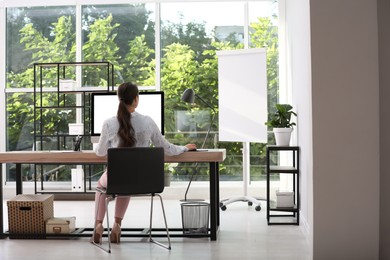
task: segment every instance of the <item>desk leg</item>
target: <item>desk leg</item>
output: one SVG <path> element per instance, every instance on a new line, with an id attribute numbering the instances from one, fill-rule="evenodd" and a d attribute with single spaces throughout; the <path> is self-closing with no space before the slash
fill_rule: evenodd
<path id="1" fill-rule="evenodd" d="M 216 207 L 217 227 L 219 230 L 220 222 L 220 209 L 219 205 L 220 201 L 220 192 L 219 183 L 220 185 L 219 178 L 219 163 L 216 163 L 215 167 L 215 171 L 216 189 Z"/>
<path id="2" fill-rule="evenodd" d="M 3 209 L 3 180 L 2 169 L 2 165 L 0 162 L 0 239 L 5 238 L 4 231 Z"/>
<path id="3" fill-rule="evenodd" d="M 211 236 L 211 240 L 215 241 L 216 239 L 217 241 L 217 233 L 219 226 L 219 170 L 219 164 L 215 162 L 211 162 L 210 165 L 210 216 Z"/>
<path id="4" fill-rule="evenodd" d="M 16 165 L 16 195 L 24 193 L 23 192 L 23 183 L 22 176 L 21 165 L 22 164 L 18 163 Z"/>

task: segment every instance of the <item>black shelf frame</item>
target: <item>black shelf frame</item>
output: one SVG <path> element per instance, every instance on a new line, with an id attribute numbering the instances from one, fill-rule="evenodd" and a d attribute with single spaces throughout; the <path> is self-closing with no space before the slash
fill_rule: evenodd
<path id="1" fill-rule="evenodd" d="M 61 133 L 57 131 L 53 134 L 48 134 L 43 132 L 44 124 L 42 117 L 45 109 L 57 109 L 61 110 L 68 109 L 81 109 L 83 124 L 83 133 L 82 135 L 84 144 L 90 140 L 90 132 L 91 128 L 90 121 L 90 107 L 85 104 L 91 104 L 91 92 L 109 92 L 114 91 L 114 65 L 106 61 L 100 61 L 98 62 L 63 62 L 41 63 L 34 63 L 34 124 L 34 150 L 44 150 L 43 145 L 44 139 L 51 138 L 57 143 L 56 147 L 51 149 L 63 150 L 66 149 L 66 145 L 70 138 L 74 138 L 78 135 L 71 135 L 68 133 Z M 95 87 L 82 87 L 71 90 L 61 90 L 60 85 L 60 80 L 65 79 L 69 68 L 82 67 L 85 66 L 94 66 L 102 68 L 105 73 L 103 77 L 107 83 L 107 87 L 92 89 Z M 74 191 L 54 191 L 51 189 L 45 189 L 44 184 L 44 177 L 43 166 L 47 164 L 34 164 L 34 188 L 35 194 L 39 193 L 62 194 L 87 194 L 93 192 L 92 187 L 92 180 L 93 176 L 92 171 L 93 165 L 82 165 L 84 172 L 84 191 L 80 192 Z M 57 72 L 49 79 L 53 81 L 53 89 L 48 90 L 44 89 L 43 84 L 44 79 L 43 70 L 47 68 L 52 68 Z M 66 95 L 81 94 L 81 105 L 66 104 Z M 43 103 L 43 95 L 49 93 L 56 95 L 56 103 L 45 106 Z M 38 175 L 40 178 L 40 186 L 38 189 Z M 41 145 L 37 149 L 37 143 Z M 66 166 L 64 165 L 58 165 L 57 167 Z"/>
<path id="2" fill-rule="evenodd" d="M 273 146 L 267 146 L 266 153 L 266 160 L 267 190 L 267 221 L 268 225 L 299 225 L 300 213 L 300 189 L 299 185 L 300 181 L 300 177 L 299 158 L 300 150 L 299 146 Z M 272 174 L 293 174 L 293 183 L 294 203 L 294 207 L 277 207 L 275 201 L 271 201 L 270 196 L 271 184 L 270 180 Z M 281 151 L 287 151 L 291 152 L 292 156 L 292 166 L 277 165 L 271 163 L 271 154 Z M 290 221 L 278 221 L 272 222 L 271 217 L 284 218 L 289 218 Z"/>

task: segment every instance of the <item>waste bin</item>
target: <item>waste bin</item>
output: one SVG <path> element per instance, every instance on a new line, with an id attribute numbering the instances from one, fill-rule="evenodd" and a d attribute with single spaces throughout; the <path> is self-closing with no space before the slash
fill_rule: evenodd
<path id="1" fill-rule="evenodd" d="M 189 235 L 194 234 L 207 234 L 209 225 L 209 210 L 210 206 L 209 203 L 203 202 L 187 202 L 181 204 L 182 215 L 183 233 Z"/>

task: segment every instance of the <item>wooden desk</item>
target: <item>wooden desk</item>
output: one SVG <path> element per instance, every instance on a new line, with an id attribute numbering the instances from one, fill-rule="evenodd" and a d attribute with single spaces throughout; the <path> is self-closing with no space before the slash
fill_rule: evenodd
<path id="1" fill-rule="evenodd" d="M 0 233 L 0 237 L 5 237 L 3 219 L 3 191 L 2 168 L 2 163 L 11 163 L 16 164 L 16 194 L 23 194 L 23 184 L 21 170 L 21 164 L 106 164 L 106 157 L 99 157 L 92 151 L 83 151 L 79 152 L 67 151 L 24 151 L 22 152 L 16 151 L 14 152 L 6 152 L 0 153 Z M 176 156 L 165 156 L 165 162 L 169 163 L 174 162 L 198 162 L 209 163 L 210 189 L 209 187 L 210 197 L 210 240 L 216 240 L 220 222 L 219 209 L 219 163 L 223 161 L 226 157 L 226 149 L 210 149 L 205 151 L 186 152 Z"/>

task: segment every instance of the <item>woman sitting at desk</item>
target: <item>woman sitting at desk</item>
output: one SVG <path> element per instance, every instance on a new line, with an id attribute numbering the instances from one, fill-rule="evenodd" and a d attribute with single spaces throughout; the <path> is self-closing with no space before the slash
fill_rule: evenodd
<path id="1" fill-rule="evenodd" d="M 196 144 L 188 144 L 184 146 L 180 146 L 172 144 L 163 137 L 155 122 L 149 116 L 141 115 L 135 111 L 139 101 L 139 94 L 138 87 L 131 83 L 123 83 L 118 87 L 117 94 L 120 102 L 118 107 L 117 116 L 105 120 L 102 129 L 98 145 L 95 150 L 97 156 L 106 156 L 108 148 L 117 147 L 149 147 L 151 143 L 156 147 L 163 147 L 166 155 L 177 155 L 187 151 L 196 149 Z M 102 223 L 105 215 L 106 209 L 105 203 L 106 195 L 96 191 L 95 200 L 95 224 L 94 233 L 92 239 L 95 243 L 101 243 L 102 234 L 104 229 Z M 115 222 L 110 235 L 111 242 L 116 243 L 120 243 L 121 227 L 121 223 L 127 209 L 131 197 L 117 197 L 115 207 Z M 107 170 L 102 175 L 98 182 L 98 187 L 107 187 Z"/>

